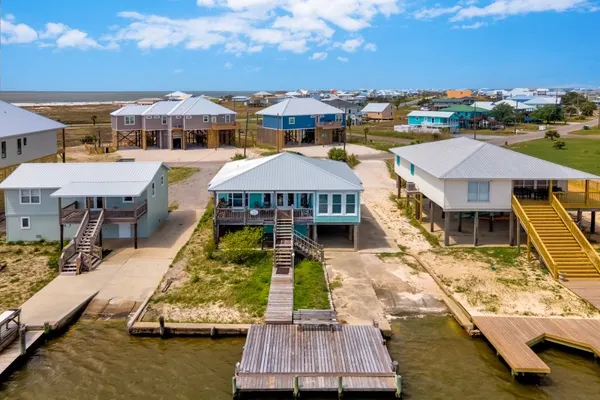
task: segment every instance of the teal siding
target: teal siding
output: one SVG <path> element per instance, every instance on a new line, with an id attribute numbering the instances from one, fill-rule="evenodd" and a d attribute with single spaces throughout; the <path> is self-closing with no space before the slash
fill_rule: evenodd
<path id="1" fill-rule="evenodd" d="M 248 206 L 251 208 L 258 207 L 262 207 L 263 205 L 263 197 L 262 193 L 253 193 L 249 194 L 249 202 Z"/>
<path id="2" fill-rule="evenodd" d="M 360 223 L 360 215 L 352 216 L 338 216 L 326 215 L 328 216 L 320 215 L 315 216 L 315 222 L 319 224 L 345 224 L 343 223 L 352 224 L 356 224 Z"/>
<path id="3" fill-rule="evenodd" d="M 264 233 L 267 234 L 273 234 L 273 225 L 264 225 Z"/>
<path id="4" fill-rule="evenodd" d="M 305 236 L 309 235 L 308 234 L 308 225 L 296 225 L 295 224 L 294 229 L 295 232 Z"/>

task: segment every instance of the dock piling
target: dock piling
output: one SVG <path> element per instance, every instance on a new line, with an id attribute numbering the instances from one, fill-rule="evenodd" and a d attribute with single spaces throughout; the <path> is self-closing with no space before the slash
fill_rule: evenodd
<path id="1" fill-rule="evenodd" d="M 50 333 L 50 325 L 49 321 L 45 321 L 47 322 L 44 322 L 44 333 L 45 335 L 49 335 Z"/>
<path id="2" fill-rule="evenodd" d="M 294 399 L 298 399 L 300 395 L 299 384 L 299 376 L 294 376 L 293 379 L 293 395 Z"/>
<path id="3" fill-rule="evenodd" d="M 395 394 L 396 398 L 401 398 L 402 394 L 402 379 L 401 375 L 396 375 L 396 392 Z"/>
<path id="4" fill-rule="evenodd" d="M 27 349 L 26 342 L 26 338 L 27 326 L 23 324 L 23 325 L 20 326 L 19 330 L 20 350 L 20 355 L 23 356 L 26 354 Z"/>
<path id="5" fill-rule="evenodd" d="M 237 387 L 236 376 L 233 376 L 232 379 L 232 391 L 233 399 L 236 399 L 238 396 Z"/>
<path id="6" fill-rule="evenodd" d="M 342 376 L 338 376 L 338 399 L 341 399 L 343 396 L 343 378 Z"/>
<path id="7" fill-rule="evenodd" d="M 165 317 L 161 316 L 159 318 L 159 330 L 160 336 L 162 339 L 165 335 L 165 323 L 164 318 Z"/>
<path id="8" fill-rule="evenodd" d="M 217 334 L 217 330 L 215 326 L 212 326 L 210 330 L 210 337 L 212 338 L 216 338 L 218 333 Z"/>
<path id="9" fill-rule="evenodd" d="M 393 361 L 392 366 L 393 364 L 393 372 L 397 374 L 398 372 L 398 365 L 399 367 L 398 361 Z"/>

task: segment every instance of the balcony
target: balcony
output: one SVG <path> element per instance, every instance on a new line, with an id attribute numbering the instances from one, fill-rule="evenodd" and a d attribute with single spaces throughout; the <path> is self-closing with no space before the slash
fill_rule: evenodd
<path id="1" fill-rule="evenodd" d="M 218 223 L 231 224 L 256 225 L 273 224 L 275 219 L 275 208 L 259 208 L 253 209 L 245 208 L 217 208 L 215 211 L 215 219 Z M 312 223 L 314 220 L 313 208 L 299 208 L 297 209 L 293 209 L 294 218 L 294 222 L 299 224 L 306 223 Z"/>
<path id="2" fill-rule="evenodd" d="M 556 195 L 559 200 L 565 209 L 600 209 L 600 192 L 557 192 Z"/>
<path id="3" fill-rule="evenodd" d="M 138 219 L 147 213 L 147 201 L 146 201 L 137 207 L 128 209 L 104 209 L 104 223 L 136 223 Z M 81 223 L 88 209 L 84 208 L 77 208 L 78 202 L 74 202 L 60 209 L 60 219 L 61 223 Z M 102 209 L 94 209 L 90 212 L 99 214 Z"/>
<path id="4" fill-rule="evenodd" d="M 341 129 L 343 128 L 342 123 L 341 121 L 319 121 L 316 125 L 316 127 L 326 129 Z"/>

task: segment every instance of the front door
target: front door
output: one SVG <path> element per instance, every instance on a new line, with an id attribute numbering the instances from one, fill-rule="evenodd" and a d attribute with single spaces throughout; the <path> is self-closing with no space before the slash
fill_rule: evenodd
<path id="1" fill-rule="evenodd" d="M 104 198 L 102 197 L 88 197 L 87 200 L 87 207 L 93 210 L 98 210 L 104 208 Z"/>
<path id="2" fill-rule="evenodd" d="M 119 223 L 118 226 L 118 232 L 119 238 L 131 238 L 131 224 L 127 223 Z"/>
<path id="3" fill-rule="evenodd" d="M 294 208 L 294 193 L 277 193 L 277 208 L 284 209 L 290 209 Z"/>

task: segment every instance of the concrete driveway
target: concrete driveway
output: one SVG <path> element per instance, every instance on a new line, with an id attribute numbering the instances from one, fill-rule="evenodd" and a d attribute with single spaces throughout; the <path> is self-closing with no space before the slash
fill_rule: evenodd
<path id="1" fill-rule="evenodd" d="M 218 149 L 196 148 L 181 150 L 155 149 L 144 150 L 136 148 L 118 150 L 117 154 L 124 158 L 131 158 L 137 161 L 161 161 L 167 163 L 214 162 L 220 162 L 224 163 L 230 161 L 233 156 L 238 153 L 243 153 L 243 149 L 232 147 L 223 147 Z M 257 153 L 249 148 L 248 153 L 249 157 L 258 157 Z"/>

